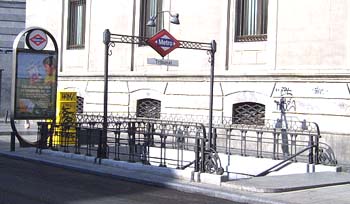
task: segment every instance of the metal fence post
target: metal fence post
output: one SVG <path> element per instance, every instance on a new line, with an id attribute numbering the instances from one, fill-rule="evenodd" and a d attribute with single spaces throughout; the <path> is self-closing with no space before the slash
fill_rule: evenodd
<path id="1" fill-rule="evenodd" d="M 212 128 L 213 124 L 212 125 L 213 115 L 213 107 L 214 89 L 214 77 L 215 61 L 216 43 L 216 42 L 214 39 L 211 44 L 210 57 L 211 70 L 210 73 L 210 88 L 209 107 L 209 123 L 208 140 L 209 140 L 208 147 L 209 150 L 212 146 L 212 136 L 213 132 Z"/>
<path id="2" fill-rule="evenodd" d="M 107 144 L 107 137 L 108 121 L 107 117 L 108 107 L 108 67 L 110 41 L 111 39 L 110 35 L 111 35 L 109 30 L 107 29 L 106 29 L 103 34 L 103 42 L 105 46 L 105 50 L 104 69 L 104 92 L 103 111 L 103 132 L 100 144 L 101 144 L 100 148 L 101 148 L 100 152 L 100 156 L 104 158 L 107 158 L 107 150 L 106 152 Z"/>
<path id="3" fill-rule="evenodd" d="M 320 164 L 319 157 L 319 138 L 321 137 L 320 130 L 320 129 L 317 123 L 314 123 L 316 127 L 317 133 L 315 140 L 316 140 L 315 143 L 315 148 L 314 152 L 315 160 L 314 159 L 315 164 Z"/>
<path id="4" fill-rule="evenodd" d="M 313 152 L 315 148 L 314 146 L 315 146 L 313 138 L 313 135 L 310 135 L 309 138 L 309 146 L 311 147 L 309 151 L 309 155 L 308 162 L 310 164 L 314 164 L 314 156 Z"/>
<path id="5" fill-rule="evenodd" d="M 38 150 L 39 148 L 39 154 L 41 154 L 42 150 L 42 149 L 47 147 L 47 138 L 49 137 L 48 124 L 47 122 L 39 122 L 37 123 L 38 127 L 38 130 L 40 138 L 36 139 L 38 140 L 37 149 Z"/>
<path id="6" fill-rule="evenodd" d="M 11 134 L 11 138 L 10 151 L 15 151 L 15 138 L 16 132 L 12 131 Z"/>
<path id="7" fill-rule="evenodd" d="M 216 152 L 217 148 L 217 129 L 215 128 L 213 128 L 212 142 L 212 146 L 213 150 L 215 150 Z"/>
<path id="8" fill-rule="evenodd" d="M 195 172 L 199 172 L 200 168 L 200 148 L 199 146 L 200 142 L 199 140 L 201 139 L 197 138 L 195 140 L 195 163 L 194 170 Z"/>

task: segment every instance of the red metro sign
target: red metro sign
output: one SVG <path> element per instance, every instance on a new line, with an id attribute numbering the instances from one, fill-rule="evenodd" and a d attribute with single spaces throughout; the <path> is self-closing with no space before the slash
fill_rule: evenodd
<path id="1" fill-rule="evenodd" d="M 148 40 L 147 43 L 156 51 L 163 57 L 170 53 L 172 51 L 180 46 L 180 42 L 175 39 L 169 32 L 164 29 L 163 29 Z"/>

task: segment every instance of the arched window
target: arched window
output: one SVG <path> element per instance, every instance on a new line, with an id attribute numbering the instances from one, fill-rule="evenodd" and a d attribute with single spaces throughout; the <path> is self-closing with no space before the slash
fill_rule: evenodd
<path id="1" fill-rule="evenodd" d="M 160 118 L 161 106 L 161 101 L 149 98 L 147 98 L 143 99 L 137 100 L 137 106 L 136 115 L 137 117 L 154 118 Z"/>
<path id="2" fill-rule="evenodd" d="M 232 113 L 232 123 L 235 124 L 259 125 L 264 125 L 265 113 L 265 105 L 259 103 L 249 102 L 241 102 L 243 103 L 239 103 L 233 104 Z"/>

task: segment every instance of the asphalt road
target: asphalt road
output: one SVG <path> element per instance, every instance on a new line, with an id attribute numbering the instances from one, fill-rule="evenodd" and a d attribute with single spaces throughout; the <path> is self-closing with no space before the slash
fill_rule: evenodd
<path id="1" fill-rule="evenodd" d="M 224 204 L 233 202 L 201 195 L 182 192 L 170 189 L 162 188 L 124 181 L 113 178 L 88 174 L 47 165 L 40 163 L 12 159 L 0 156 L 0 204 L 4 203 L 9 204 L 40 204 L 45 203 L 56 204 L 93 204 L 100 203 L 107 204 L 111 203 L 126 204 L 165 204 L 173 204 L 177 203 L 186 204 L 205 204 L 216 203 Z"/>

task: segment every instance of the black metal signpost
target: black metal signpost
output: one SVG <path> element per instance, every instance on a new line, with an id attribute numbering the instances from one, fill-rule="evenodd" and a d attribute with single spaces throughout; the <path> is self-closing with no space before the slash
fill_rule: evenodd
<path id="1" fill-rule="evenodd" d="M 212 137 L 212 128 L 213 106 L 213 98 L 214 76 L 214 64 L 216 48 L 216 43 L 214 39 L 211 43 L 196 42 L 176 40 L 169 34 L 164 30 L 161 31 L 151 38 L 146 38 L 144 37 L 127 35 L 113 34 L 107 29 L 103 32 L 103 42 L 105 45 L 104 84 L 103 116 L 103 134 L 101 154 L 102 157 L 105 157 L 107 153 L 106 143 L 107 139 L 107 131 L 108 125 L 107 121 L 108 91 L 108 57 L 112 55 L 112 50 L 110 50 L 110 47 L 115 47 L 115 43 L 122 43 L 144 45 L 150 45 L 155 43 L 149 41 L 154 38 L 156 46 L 162 47 L 162 45 L 170 47 L 171 50 L 175 49 L 171 45 L 181 48 L 185 49 L 202 50 L 207 51 L 210 57 L 209 60 L 211 66 L 210 79 L 210 89 L 209 112 L 209 132 L 208 136 L 209 144 L 211 147 Z M 160 55 L 164 56 L 170 52 L 167 51 L 162 51 L 161 49 L 155 48 L 152 46 Z M 153 37 L 158 36 L 155 38 Z M 165 36 L 165 38 L 162 37 Z"/>
<path id="2" fill-rule="evenodd" d="M 32 27 L 24 30 L 18 34 L 13 44 L 13 68 L 12 85 L 11 108 L 11 125 L 12 129 L 11 140 L 11 151 L 15 151 L 15 136 L 19 141 L 21 146 L 34 146 L 40 141 L 34 142 L 28 142 L 19 135 L 14 120 L 28 120 L 39 119 L 55 121 L 56 113 L 57 78 L 57 70 L 58 47 L 56 41 L 51 33 L 44 29 L 39 27 Z M 54 50 L 44 50 L 49 41 L 47 35 L 49 37 L 54 47 Z M 25 38 L 26 46 L 30 49 L 18 48 L 19 42 Z M 48 129 L 46 127 L 42 129 Z"/>
<path id="3" fill-rule="evenodd" d="M 104 105 L 103 126 L 102 147 L 100 151 L 100 156 L 104 159 L 107 155 L 107 144 L 106 146 L 107 139 L 108 119 L 107 117 L 108 109 L 108 59 L 112 54 L 112 50 L 110 50 L 110 47 L 115 47 L 116 42 L 117 43 L 135 44 L 142 45 L 149 45 L 153 47 L 160 55 L 164 57 L 164 56 L 170 52 L 160 49 L 160 47 L 165 46 L 172 50 L 175 49 L 173 46 L 180 48 L 187 49 L 200 50 L 207 51 L 210 57 L 209 60 L 211 66 L 210 79 L 210 89 L 209 112 L 209 134 L 208 132 L 209 149 L 212 145 L 212 130 L 213 98 L 214 76 L 214 64 L 216 48 L 216 43 L 214 39 L 211 43 L 196 42 L 175 40 L 167 31 L 163 30 L 161 31 L 151 38 L 147 38 L 138 36 L 123 35 L 110 33 L 109 29 L 106 29 L 103 34 L 103 41 L 105 45 L 105 52 L 104 75 Z M 150 41 L 152 39 L 155 41 Z"/>

